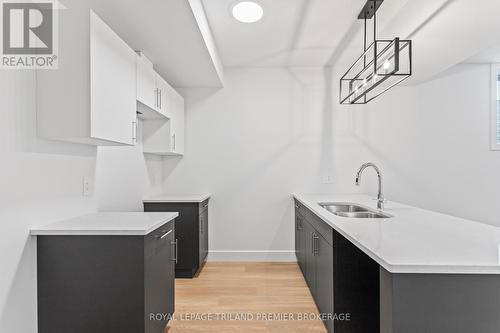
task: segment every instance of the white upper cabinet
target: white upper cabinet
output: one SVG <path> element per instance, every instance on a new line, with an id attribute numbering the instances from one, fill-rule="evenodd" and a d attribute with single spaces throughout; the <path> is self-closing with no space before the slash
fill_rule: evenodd
<path id="1" fill-rule="evenodd" d="M 138 52 L 137 61 L 138 63 L 137 68 L 138 72 L 137 103 L 139 116 L 143 121 L 143 153 L 163 155 L 171 155 L 180 156 L 184 154 L 184 100 L 170 84 L 154 71 L 152 63 L 140 52 Z M 149 97 L 149 106 L 146 101 Z M 152 90 L 155 94 L 149 94 Z M 138 79 L 143 76 L 145 79 Z"/>
<path id="2" fill-rule="evenodd" d="M 175 155 L 184 155 L 184 128 L 185 126 L 184 121 L 185 117 L 184 112 L 184 101 L 183 97 L 178 94 L 173 88 L 170 92 L 169 105 L 172 114 L 170 127 L 171 153 Z"/>
<path id="3" fill-rule="evenodd" d="M 136 138 L 136 54 L 116 33 L 92 11 L 75 6 L 59 12 L 60 26 L 65 27 L 59 31 L 59 68 L 55 70 L 38 70 L 36 74 L 37 94 L 37 117 L 38 135 L 45 138 L 95 145 L 135 145 Z"/>
<path id="4" fill-rule="evenodd" d="M 156 84 L 158 96 L 158 99 L 157 110 L 164 115 L 169 118 L 171 117 L 171 113 L 169 109 L 168 103 L 169 95 L 168 93 L 170 89 L 172 89 L 170 85 L 158 74 L 156 74 Z"/>
<path id="5" fill-rule="evenodd" d="M 168 96 L 167 91 L 169 90 L 170 86 L 160 75 L 155 72 L 153 65 L 149 59 L 141 52 L 138 52 L 137 57 L 137 111 L 141 119 L 165 119 L 170 117 L 167 105 Z"/>
<path id="6" fill-rule="evenodd" d="M 139 52 L 136 57 L 137 67 L 137 111 L 139 112 L 139 116 L 143 118 L 161 118 L 161 115 L 158 113 L 159 97 L 156 81 L 157 74 L 154 70 L 153 65 L 143 54 Z"/>
<path id="7" fill-rule="evenodd" d="M 135 68 L 136 62 L 135 52 L 123 41 L 99 18 L 95 14 L 91 13 L 91 112 L 91 137 L 100 138 L 115 142 L 130 144 L 135 144 L 136 134 L 136 116 L 135 101 L 136 87 L 135 83 L 136 77 L 136 72 Z"/>
<path id="8" fill-rule="evenodd" d="M 163 107 L 165 108 L 169 118 L 168 120 L 154 119 L 144 119 L 143 126 L 143 147 L 144 153 L 163 155 L 183 156 L 184 152 L 184 100 L 182 96 L 177 93 L 178 92 L 165 82 L 163 89 L 164 96 Z"/>

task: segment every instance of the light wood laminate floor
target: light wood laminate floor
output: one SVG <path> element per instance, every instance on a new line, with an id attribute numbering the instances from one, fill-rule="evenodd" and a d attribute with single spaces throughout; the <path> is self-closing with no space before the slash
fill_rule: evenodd
<path id="1" fill-rule="evenodd" d="M 302 332 L 313 333 L 326 333 L 323 322 L 313 317 L 306 320 L 297 320 L 300 314 L 318 314 L 317 309 L 298 266 L 296 263 L 245 263 L 209 262 L 205 266 L 199 276 L 193 279 L 176 279 L 176 306 L 175 319 L 169 322 L 166 332 L 171 333 L 209 333 L 213 332 L 224 333 L 238 333 L 242 332 L 261 333 L 286 333 Z M 277 314 L 284 320 L 264 320 L 264 313 Z M 221 321 L 223 315 L 227 317 Z M 207 316 L 212 316 L 209 321 Z M 293 320 L 287 320 L 287 316 Z"/>

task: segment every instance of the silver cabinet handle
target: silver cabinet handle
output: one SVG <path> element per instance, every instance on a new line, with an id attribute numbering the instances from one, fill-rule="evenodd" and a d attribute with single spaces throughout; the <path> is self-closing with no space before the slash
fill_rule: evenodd
<path id="1" fill-rule="evenodd" d="M 208 207 L 208 202 L 206 205 L 205 203 L 203 207 L 206 208 Z"/>
<path id="2" fill-rule="evenodd" d="M 313 232 L 312 234 L 312 253 L 314 257 L 315 255 L 315 236 Z"/>
<path id="3" fill-rule="evenodd" d="M 311 232 L 311 253 L 314 254 L 314 233 Z"/>
<path id="4" fill-rule="evenodd" d="M 158 93 L 159 97 L 159 101 L 160 109 L 162 109 L 162 91 L 160 88 Z"/>
<path id="5" fill-rule="evenodd" d="M 299 209 L 299 205 L 297 204 L 295 204 L 295 208 Z"/>
<path id="6" fill-rule="evenodd" d="M 176 265 L 178 262 L 178 241 L 176 238 L 175 241 L 171 242 L 172 245 L 175 245 L 175 255 L 173 259 L 172 257 L 172 261 L 175 261 Z"/>
<path id="7" fill-rule="evenodd" d="M 137 143 L 137 121 L 135 120 L 133 121 L 132 122 L 132 142 L 133 144 Z"/>
<path id="8" fill-rule="evenodd" d="M 315 256 L 319 255 L 319 248 L 318 244 L 319 236 L 315 234 L 313 234 L 313 256 Z"/>
<path id="9" fill-rule="evenodd" d="M 172 150 L 174 150 L 175 152 L 176 146 L 176 135 L 175 132 L 172 136 Z"/>
<path id="10" fill-rule="evenodd" d="M 160 236 L 157 236 L 158 239 L 162 239 L 164 238 L 172 232 L 172 230 L 169 230 L 169 231 Z"/>

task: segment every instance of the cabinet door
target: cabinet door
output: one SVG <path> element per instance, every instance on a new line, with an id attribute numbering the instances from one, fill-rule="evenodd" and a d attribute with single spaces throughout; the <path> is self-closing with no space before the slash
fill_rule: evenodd
<path id="1" fill-rule="evenodd" d="M 200 213 L 199 220 L 199 233 L 200 235 L 199 240 L 199 267 L 201 267 L 206 259 L 208 252 L 208 209 L 207 209 Z"/>
<path id="2" fill-rule="evenodd" d="M 295 251 L 296 257 L 299 265 L 300 267 L 300 242 L 299 240 L 301 228 L 300 224 L 301 220 L 300 216 L 299 216 L 296 211 L 295 216 Z"/>
<path id="3" fill-rule="evenodd" d="M 154 110 L 156 110 L 158 101 L 159 100 L 158 91 L 156 85 L 156 74 L 152 66 L 148 61 L 137 55 L 136 60 L 137 82 L 137 88 L 136 99 L 141 103 Z"/>
<path id="4" fill-rule="evenodd" d="M 319 236 L 316 241 L 316 303 L 320 312 L 326 316 L 333 315 L 334 309 L 334 289 L 333 280 L 334 276 L 333 271 L 334 270 L 333 263 L 334 259 L 333 254 L 333 248 L 323 237 Z M 333 320 L 326 320 L 325 323 L 329 333 L 333 332 Z"/>
<path id="5" fill-rule="evenodd" d="M 175 236 L 174 223 L 169 223 L 168 227 L 160 228 L 150 236 L 146 236 L 145 243 L 145 271 L 144 275 L 145 281 L 145 320 L 146 332 L 151 333 L 162 333 L 168 321 L 158 320 L 149 320 L 151 314 L 158 314 L 158 313 L 170 315 L 174 313 L 175 282 L 174 278 L 175 270 L 174 262 L 175 256 Z"/>
<path id="6" fill-rule="evenodd" d="M 156 74 L 156 86 L 158 90 L 157 110 L 161 113 L 165 115 L 166 117 L 171 118 L 171 114 L 169 106 L 170 91 L 173 90 L 167 82 L 158 74 Z"/>
<path id="7" fill-rule="evenodd" d="M 90 18 L 90 27 L 91 53 L 90 57 L 91 67 L 90 73 L 91 81 L 91 98 L 90 137 L 127 144 L 135 144 L 136 128 L 136 54 L 128 45 L 95 14 L 91 11 Z"/>
<path id="8" fill-rule="evenodd" d="M 169 103 L 171 115 L 171 152 L 178 154 L 184 154 L 184 101 L 183 97 L 179 95 L 176 91 L 172 89 L 171 94 L 169 99 Z"/>
<path id="9" fill-rule="evenodd" d="M 175 265 L 178 258 L 178 240 L 176 239 L 175 228 L 175 222 L 171 222 L 173 232 L 166 236 L 167 240 L 166 241 L 169 247 L 168 257 L 166 263 L 168 267 L 167 269 L 168 275 L 166 281 L 168 291 L 167 310 L 167 314 L 173 315 L 175 311 Z"/>
<path id="10" fill-rule="evenodd" d="M 316 258 L 313 251 L 314 246 L 315 242 L 314 238 L 316 234 L 312 226 L 304 220 L 304 225 L 305 249 L 305 255 L 304 253 L 305 261 L 306 281 L 309 287 L 311 293 L 315 298 L 316 290 Z"/>
<path id="11" fill-rule="evenodd" d="M 203 240 L 204 244 L 203 249 L 204 247 L 204 261 L 207 258 L 209 249 L 208 246 L 209 229 L 208 228 L 208 210 L 209 209 L 205 210 L 203 214 L 204 216 L 204 236 Z"/>
<path id="12" fill-rule="evenodd" d="M 300 214 L 296 213 L 295 237 L 295 250 L 298 263 L 304 275 L 306 271 L 305 264 L 305 252 L 306 248 L 304 230 L 304 223 L 303 218 Z"/>
<path id="13" fill-rule="evenodd" d="M 198 203 L 144 203 L 144 211 L 149 212 L 178 212 L 179 216 L 175 220 L 176 227 L 175 229 L 178 242 L 178 260 L 176 264 L 176 276 L 183 278 L 187 277 L 192 278 L 199 267 L 199 217 L 200 213 L 198 207 Z"/>

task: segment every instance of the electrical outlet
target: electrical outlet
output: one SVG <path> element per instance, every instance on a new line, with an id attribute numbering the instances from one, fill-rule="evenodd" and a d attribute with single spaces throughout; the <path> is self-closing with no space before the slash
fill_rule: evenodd
<path id="1" fill-rule="evenodd" d="M 334 179 L 333 175 L 332 175 L 328 173 L 328 174 L 323 175 L 323 184 L 332 184 L 334 183 Z"/>
<path id="2" fill-rule="evenodd" d="M 84 176 L 82 182 L 82 195 L 85 197 L 87 197 L 91 195 L 92 191 L 92 178 L 88 176 Z"/>

